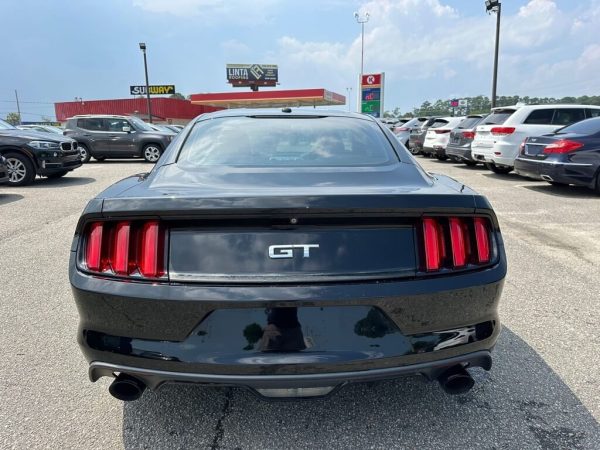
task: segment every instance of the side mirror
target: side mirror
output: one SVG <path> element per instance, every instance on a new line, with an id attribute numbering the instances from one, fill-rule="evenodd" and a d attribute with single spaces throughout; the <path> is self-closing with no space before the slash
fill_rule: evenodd
<path id="1" fill-rule="evenodd" d="M 131 131 L 131 127 L 127 126 L 123 126 L 122 128 L 123 132 L 125 132 L 130 133 Z"/>

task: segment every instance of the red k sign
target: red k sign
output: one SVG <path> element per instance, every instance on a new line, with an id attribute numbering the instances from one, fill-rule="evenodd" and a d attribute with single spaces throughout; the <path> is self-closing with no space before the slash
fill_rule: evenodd
<path id="1" fill-rule="evenodd" d="M 377 86 L 381 85 L 381 75 L 380 73 L 378 74 L 363 74 L 362 79 L 361 85 L 366 87 L 371 86 Z"/>

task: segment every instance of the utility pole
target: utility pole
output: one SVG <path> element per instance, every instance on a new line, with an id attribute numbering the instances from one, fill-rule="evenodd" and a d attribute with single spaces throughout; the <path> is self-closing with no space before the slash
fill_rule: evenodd
<path id="1" fill-rule="evenodd" d="M 21 125 L 22 121 L 21 115 L 20 106 L 18 95 L 18 93 L 16 89 L 15 90 L 15 94 L 17 110 L 19 118 L 19 125 Z"/>
<path id="2" fill-rule="evenodd" d="M 355 19 L 356 19 L 357 23 L 361 24 L 361 69 L 360 71 L 361 79 L 364 72 L 364 24 L 369 21 L 370 15 L 367 11 L 364 16 L 361 17 L 359 13 L 355 11 L 354 15 Z"/>
<path id="3" fill-rule="evenodd" d="M 497 91 L 498 60 L 499 52 L 500 26 L 501 22 L 501 4 L 499 0 L 486 0 L 486 10 L 488 13 L 495 12 L 497 20 L 496 21 L 495 49 L 494 62 L 493 77 L 492 94 L 491 105 L 493 109 L 496 105 Z"/>
<path id="4" fill-rule="evenodd" d="M 152 115 L 150 95 L 149 88 L 148 71 L 147 66 L 146 47 L 146 43 L 139 43 L 139 48 L 142 50 L 143 54 L 145 74 L 146 90 L 147 101 L 148 119 L 149 123 L 152 123 Z"/>

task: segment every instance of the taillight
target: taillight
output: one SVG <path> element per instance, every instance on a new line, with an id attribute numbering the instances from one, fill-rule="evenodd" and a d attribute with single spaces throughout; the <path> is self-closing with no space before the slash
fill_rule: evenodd
<path id="1" fill-rule="evenodd" d="M 409 131 L 410 129 L 406 127 L 398 127 L 400 128 L 395 128 L 395 130 L 394 130 L 396 133 L 399 132 Z"/>
<path id="2" fill-rule="evenodd" d="M 135 222 L 129 221 L 122 221 L 114 222 L 107 221 L 103 222 L 94 222 L 87 227 L 83 237 L 84 241 L 82 260 L 84 268 L 90 272 L 136 278 L 160 279 L 167 273 L 165 252 L 166 230 L 158 221 Z"/>
<path id="3" fill-rule="evenodd" d="M 439 130 L 434 130 L 436 134 L 443 134 L 450 133 L 451 130 L 449 129 L 441 129 Z"/>
<path id="4" fill-rule="evenodd" d="M 560 154 L 569 153 L 577 150 L 581 148 L 584 144 L 580 142 L 565 139 L 561 139 L 548 145 L 544 148 L 543 153 L 548 154 Z"/>
<path id="5" fill-rule="evenodd" d="M 467 217 L 436 218 L 428 217 L 423 219 L 422 242 L 423 247 L 421 253 L 425 259 L 422 269 L 428 272 L 435 272 L 443 270 L 473 269 L 491 262 L 494 248 L 490 222 L 487 218 L 479 217 L 472 218 Z"/>
<path id="6" fill-rule="evenodd" d="M 512 134 L 515 130 L 515 127 L 492 127 L 490 131 L 492 135 L 499 136 L 503 136 Z"/>
<path id="7" fill-rule="evenodd" d="M 462 134 L 463 138 L 468 139 L 474 139 L 476 134 L 475 131 L 463 131 Z"/>

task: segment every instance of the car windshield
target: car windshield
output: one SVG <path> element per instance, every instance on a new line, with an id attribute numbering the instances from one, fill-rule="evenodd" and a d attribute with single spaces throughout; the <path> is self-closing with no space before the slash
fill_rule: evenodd
<path id="1" fill-rule="evenodd" d="M 584 135 L 591 135 L 595 134 L 600 133 L 600 118 L 594 118 L 586 120 L 558 129 L 554 134 L 568 134 L 570 133 Z"/>
<path id="2" fill-rule="evenodd" d="M 140 119 L 136 117 L 129 117 L 130 122 L 134 124 L 135 128 L 142 131 L 155 131 L 154 129 L 150 127 L 150 126 Z"/>
<path id="3" fill-rule="evenodd" d="M 179 154 L 178 164 L 187 167 L 194 167 L 224 165 L 231 166 L 280 167 L 299 166 L 321 167 L 338 166 L 370 166 L 390 164 L 398 159 L 391 144 L 381 130 L 374 122 L 362 119 L 338 117 L 284 117 L 264 116 L 260 117 L 229 117 L 200 121 L 194 125 Z"/>
<path id="4" fill-rule="evenodd" d="M 16 129 L 16 128 L 7 122 L 1 119 L 0 120 L 0 129 Z"/>

